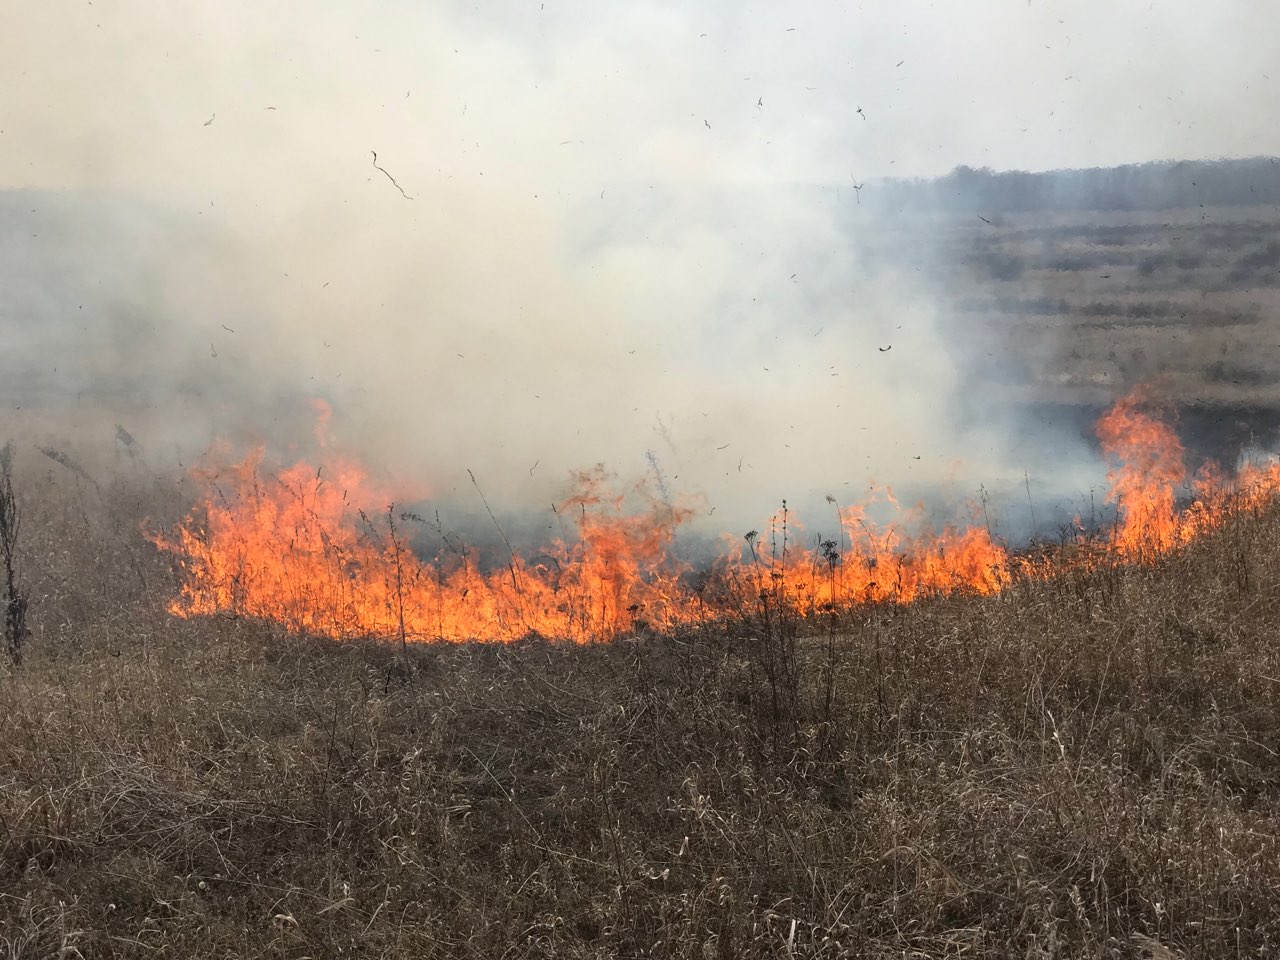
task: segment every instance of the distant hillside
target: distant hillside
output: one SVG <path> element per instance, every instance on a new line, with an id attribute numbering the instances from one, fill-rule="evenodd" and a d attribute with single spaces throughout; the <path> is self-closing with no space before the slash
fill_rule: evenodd
<path id="1" fill-rule="evenodd" d="M 1201 161 L 1167 161 L 1111 167 L 1031 173 L 1020 171 L 1000 172 L 961 166 L 942 178 L 926 180 L 888 180 L 871 183 L 861 197 L 862 202 L 885 212 L 906 210 L 986 216 L 1035 212 L 1134 211 L 1207 206 L 1268 206 L 1280 204 L 1280 158 L 1260 157 L 1244 159 Z"/>

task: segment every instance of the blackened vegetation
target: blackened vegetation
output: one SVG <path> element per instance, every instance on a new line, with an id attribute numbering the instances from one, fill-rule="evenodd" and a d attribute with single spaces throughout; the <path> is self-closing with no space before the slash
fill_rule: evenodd
<path id="1" fill-rule="evenodd" d="M 15 561 L 20 525 L 20 517 L 12 481 L 12 458 L 13 444 L 9 441 L 0 451 L 0 552 L 2 556 L 5 580 L 5 610 L 4 629 L 7 655 L 15 665 L 21 662 L 28 633 L 27 620 L 27 594 L 19 585 L 16 572 Z"/>

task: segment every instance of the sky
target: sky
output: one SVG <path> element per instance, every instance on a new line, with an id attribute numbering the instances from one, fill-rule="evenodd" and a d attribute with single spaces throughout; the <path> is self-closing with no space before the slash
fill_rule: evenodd
<path id="1" fill-rule="evenodd" d="M 379 149 L 411 190 L 427 193 L 449 176 L 544 182 L 550 188 L 627 179 L 763 183 L 942 174 L 959 163 L 1026 170 L 1277 152 L 1277 132 L 1261 119 L 1277 104 L 1277 11 L 1255 0 L 1207 4 L 990 0 L 776 5 L 540 2 L 402 3 L 87 2 L 16 5 L 0 43 L 4 141 L 0 178 L 7 186 L 103 187 L 189 197 L 230 189 L 256 200 L 300 181 L 337 190 L 368 167 L 368 149 Z"/>
<path id="2" fill-rule="evenodd" d="M 0 38 L 0 192 L 32 199 L 20 227 L 2 248 L 36 287 L 6 321 L 25 325 L 6 369 L 40 367 L 71 394 L 110 382 L 115 409 L 96 412 L 171 440 L 184 458 L 219 434 L 299 445 L 311 396 L 333 403 L 335 443 L 442 498 L 470 496 L 469 468 L 508 505 L 548 503 L 563 492 L 571 471 L 603 461 L 625 483 L 648 474 L 732 523 L 769 510 L 783 496 L 814 498 L 880 481 L 980 476 L 1000 454 L 997 431 L 957 436 L 946 416 L 965 380 L 938 337 L 946 306 L 910 278 L 860 267 L 849 238 L 876 225 L 859 221 L 852 184 L 943 174 L 958 165 L 1037 170 L 1174 159 L 1279 154 L 1280 11 L 1260 2 L 1044 2 L 729 4 L 511 2 L 114 2 L 16 2 Z"/>

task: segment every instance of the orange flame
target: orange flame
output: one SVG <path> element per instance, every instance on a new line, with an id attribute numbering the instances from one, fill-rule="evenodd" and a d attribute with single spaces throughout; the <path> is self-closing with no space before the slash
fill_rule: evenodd
<path id="1" fill-rule="evenodd" d="M 1182 444 L 1168 424 L 1146 410 L 1153 404 L 1143 391 L 1136 391 L 1119 401 L 1098 423 L 1097 432 L 1104 452 L 1111 461 L 1108 477 L 1110 488 L 1108 501 L 1116 504 L 1122 515 L 1113 540 L 1116 549 L 1124 556 L 1135 557 L 1166 551 L 1186 541 L 1192 533 L 1175 511 L 1175 490 L 1187 481 Z"/>
<path id="2" fill-rule="evenodd" d="M 666 629 L 680 622 L 679 610 L 686 598 L 679 587 L 680 567 L 667 559 L 676 527 L 689 512 L 657 503 L 646 513 L 628 516 L 620 512 L 622 498 L 605 495 L 599 473 L 580 476 L 581 491 L 560 508 L 576 511 L 579 539 L 576 543 L 555 542 L 530 561 L 513 554 L 505 570 L 479 572 L 473 554 L 462 554 L 448 571 L 441 558 L 424 563 L 408 545 L 406 525 L 417 518 L 388 506 L 384 515 L 370 517 L 357 504 L 386 501 L 356 465 L 336 461 L 328 471 L 301 463 L 272 475 L 263 475 L 260 449 L 222 475 L 204 473 L 213 495 L 170 534 L 153 534 L 156 545 L 179 556 L 185 576 L 180 596 L 169 608 L 181 617 L 225 612 L 279 621 L 290 628 L 338 638 L 368 636 L 426 640 L 511 640 L 532 634 L 582 641 L 615 634 L 641 616 Z"/>
<path id="3" fill-rule="evenodd" d="M 1193 480 L 1189 476 L 1181 442 L 1167 422 L 1168 411 L 1149 391 L 1141 388 L 1121 400 L 1098 422 L 1097 431 L 1103 450 L 1110 460 L 1108 502 L 1116 503 L 1120 518 L 1110 543 L 1121 557 L 1133 560 L 1150 559 L 1191 542 L 1196 537 L 1220 526 L 1233 511 L 1260 508 L 1280 494 L 1280 461 L 1243 464 L 1233 481 L 1225 477 L 1217 464 L 1208 463 Z M 1184 489 L 1194 498 L 1183 510 L 1176 508 L 1177 490 Z"/>
<path id="4" fill-rule="evenodd" d="M 1069 565 L 1096 563 L 1099 555 L 1137 563 L 1159 556 L 1222 524 L 1233 508 L 1265 506 L 1280 492 L 1280 463 L 1246 464 L 1231 484 L 1215 469 L 1203 470 L 1193 483 L 1195 498 L 1186 509 L 1177 509 L 1177 491 L 1189 483 L 1181 444 L 1152 397 L 1140 391 L 1121 400 L 1098 423 L 1098 434 L 1109 463 L 1110 501 L 1116 503 L 1120 518 L 1103 552 L 1083 551 L 1050 563 L 1012 555 L 981 525 L 908 534 L 923 527 L 913 515 L 884 526 L 871 522 L 868 503 L 838 509 L 839 539 L 801 548 L 801 531 L 785 508 L 771 520 L 766 540 L 752 534 L 713 565 L 709 580 L 675 557 L 676 532 L 692 511 L 650 497 L 642 510 L 628 512 L 599 469 L 577 476 L 577 492 L 556 511 L 573 529 L 534 555 L 509 554 L 503 567 L 483 571 L 474 552 L 450 550 L 438 528 L 440 550 L 428 560 L 409 541 L 432 528 L 411 514 L 397 513 L 388 491 L 376 487 L 359 465 L 330 456 L 319 470 L 303 462 L 277 472 L 265 471 L 260 449 L 225 471 L 200 473 L 210 493 L 173 531 L 150 534 L 154 544 L 178 557 L 183 587 L 169 609 L 178 616 L 228 614 L 273 620 L 289 628 L 335 638 L 377 637 L 421 641 L 510 641 L 532 635 L 583 642 L 608 638 L 646 623 L 662 631 L 776 602 L 804 615 L 870 602 L 909 602 L 924 596 L 958 592 L 993 594 L 1017 577 L 1047 577 Z M 360 507 L 385 505 L 372 517 Z"/>

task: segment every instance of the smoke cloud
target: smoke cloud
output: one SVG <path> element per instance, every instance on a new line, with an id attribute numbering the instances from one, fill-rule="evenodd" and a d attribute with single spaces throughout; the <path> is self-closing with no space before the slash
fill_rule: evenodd
<path id="1" fill-rule="evenodd" d="M 475 505 L 468 469 L 506 510 L 542 507 L 561 497 L 571 471 L 603 462 L 627 483 L 644 475 L 676 496 L 697 498 L 707 527 L 740 532 L 787 498 L 802 503 L 861 498 L 870 479 L 920 489 L 950 481 L 962 492 L 1020 475 L 998 418 L 957 429 L 955 399 L 976 387 L 967 363 L 976 333 L 950 327 L 946 292 L 867 252 L 892 215 L 861 203 L 877 177 L 938 175 L 960 163 L 1034 169 L 1279 150 L 1273 125 L 1239 121 L 1266 115 L 1280 31 L 1259 29 L 1244 2 L 1137 10 L 1092 0 L 1061 14 L 1048 5 L 887 3 L 853 13 L 833 3 L 792 10 L 640 3 L 609 11 L 558 2 L 463 4 L 201 3 L 131 2 L 14 11 L 0 42 L 0 239 L 6 404 L 54 410 L 81 423 L 122 423 L 164 457 L 192 458 L 216 435 L 264 440 L 285 454 L 308 443 L 313 397 L 332 403 L 334 441 L 428 499 Z"/>

